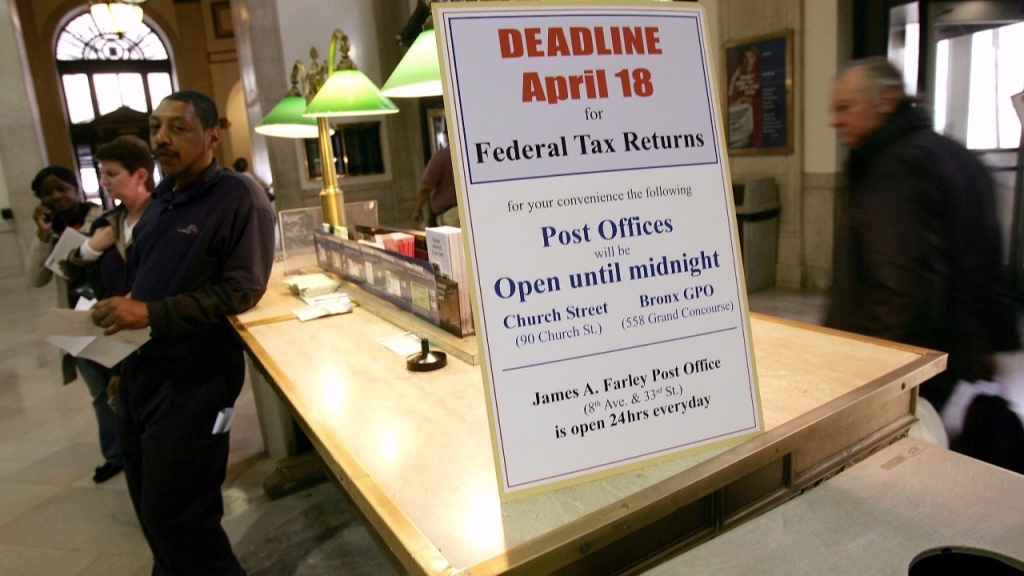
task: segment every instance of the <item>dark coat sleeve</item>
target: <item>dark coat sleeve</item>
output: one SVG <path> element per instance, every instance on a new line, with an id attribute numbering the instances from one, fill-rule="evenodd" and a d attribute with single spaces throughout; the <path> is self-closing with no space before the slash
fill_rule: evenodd
<path id="1" fill-rule="evenodd" d="M 940 344 L 934 335 L 940 330 L 949 288 L 950 271 L 947 264 L 948 236 L 942 212 L 941 194 L 930 176 L 920 171 L 919 150 L 909 147 L 879 161 L 859 188 L 862 192 L 854 218 L 860 219 L 857 231 L 862 252 L 860 256 L 862 333 L 892 340 L 933 347 Z"/>
<path id="2" fill-rule="evenodd" d="M 999 230 L 995 217 L 993 184 L 986 168 L 967 150 L 928 131 L 890 148 L 876 163 L 859 189 L 863 192 L 859 243 L 863 251 L 860 260 L 862 282 L 861 333 L 949 352 L 949 371 L 959 380 L 991 379 L 991 363 L 986 360 L 992 351 L 1020 344 L 1015 327 L 1003 328 L 1001 318 L 1015 318 L 1002 303 L 1001 260 Z"/>

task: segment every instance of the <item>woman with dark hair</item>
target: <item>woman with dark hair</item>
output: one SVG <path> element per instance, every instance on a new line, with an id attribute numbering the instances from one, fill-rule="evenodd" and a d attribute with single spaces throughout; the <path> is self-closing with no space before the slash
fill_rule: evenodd
<path id="1" fill-rule="evenodd" d="M 35 238 L 31 243 L 26 261 L 25 272 L 28 284 L 33 287 L 43 287 L 54 278 L 54 273 L 46 265 L 46 261 L 55 248 L 61 235 L 69 228 L 88 230 L 93 220 L 101 214 L 102 208 L 95 204 L 84 202 L 75 173 L 64 167 L 51 165 L 40 170 L 31 182 L 31 189 L 41 203 L 34 209 L 33 219 L 37 228 Z M 63 383 L 68 384 L 77 378 L 74 358 L 68 354 L 62 354 L 61 361 Z M 69 308 L 67 280 L 58 274 L 55 281 L 57 292 L 57 308 Z"/>
<path id="2" fill-rule="evenodd" d="M 129 290 L 126 268 L 127 252 L 131 246 L 133 229 L 149 203 L 154 185 L 153 172 L 154 163 L 148 147 L 142 140 L 133 136 L 122 136 L 100 147 L 95 156 L 100 165 L 100 183 L 112 198 L 120 203 L 116 208 L 104 214 L 93 223 L 90 238 L 68 259 L 67 266 L 72 293 L 69 298 L 84 296 L 97 300 L 126 294 Z M 119 372 L 119 367 L 108 368 L 84 358 L 76 358 L 76 366 L 89 388 L 99 427 L 100 444 L 105 463 L 96 469 L 93 479 L 96 483 L 104 482 L 124 469 L 118 440 L 116 415 L 108 401 L 108 388 L 116 388 L 116 376 Z"/>
<path id="3" fill-rule="evenodd" d="M 44 264 L 64 230 L 68 228 L 88 230 L 91 223 L 101 214 L 102 208 L 95 204 L 84 202 L 74 172 L 61 166 L 47 166 L 36 175 L 32 182 L 31 187 L 35 196 L 40 199 L 40 205 L 36 207 L 33 217 L 37 227 L 36 240 L 30 248 L 29 255 L 26 265 L 26 275 L 31 287 L 41 287 L 49 283 L 54 274 Z M 66 286 L 60 278 L 58 284 L 58 304 L 62 307 L 68 307 Z"/>

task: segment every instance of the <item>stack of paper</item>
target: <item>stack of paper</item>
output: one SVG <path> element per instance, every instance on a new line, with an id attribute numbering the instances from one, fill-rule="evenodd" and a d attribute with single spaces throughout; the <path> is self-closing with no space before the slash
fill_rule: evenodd
<path id="1" fill-rule="evenodd" d="M 425 228 L 428 258 L 428 260 L 434 268 L 436 274 L 452 279 L 452 256 L 450 248 L 448 235 L 443 232 L 443 229 L 448 227 Z"/>
<path id="2" fill-rule="evenodd" d="M 470 298 L 466 264 L 462 238 L 462 232 L 460 228 L 448 226 L 426 228 L 427 247 L 429 260 L 434 267 L 437 273 L 458 283 L 459 303 L 463 335 L 473 333 L 473 319 Z"/>
<path id="3" fill-rule="evenodd" d="M 398 253 L 410 257 L 414 256 L 415 237 L 410 234 L 399 232 L 391 234 L 397 246 Z"/>
<path id="4" fill-rule="evenodd" d="M 393 233 L 379 234 L 375 235 L 376 242 L 383 245 L 386 250 L 411 257 L 414 255 L 414 237 L 410 234 L 399 232 L 391 232 Z"/>
<path id="5" fill-rule="evenodd" d="M 348 313 L 353 311 L 352 304 L 347 294 L 343 293 L 335 293 L 309 298 L 304 296 L 303 300 L 307 302 L 308 306 L 294 309 L 293 313 L 300 321 L 304 322 L 311 319 L 325 316 Z"/>
<path id="6" fill-rule="evenodd" d="M 312 297 L 335 292 L 340 285 L 339 281 L 322 273 L 314 273 L 294 276 L 284 280 L 293 293 L 301 297 Z"/>

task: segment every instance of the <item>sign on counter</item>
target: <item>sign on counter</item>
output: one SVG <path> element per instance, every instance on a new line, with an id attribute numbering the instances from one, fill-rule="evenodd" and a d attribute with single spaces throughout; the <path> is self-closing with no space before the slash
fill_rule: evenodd
<path id="1" fill-rule="evenodd" d="M 763 429 L 727 161 L 702 8 L 641 1 L 625 4 L 489 3 L 434 3 L 455 170 L 473 277 L 478 331 L 501 497 L 519 496 L 622 471 L 626 467 L 757 434 Z"/>

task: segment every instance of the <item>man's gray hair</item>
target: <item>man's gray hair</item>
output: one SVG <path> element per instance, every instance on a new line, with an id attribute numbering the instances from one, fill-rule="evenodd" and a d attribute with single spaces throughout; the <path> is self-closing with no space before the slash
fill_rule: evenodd
<path id="1" fill-rule="evenodd" d="M 863 68 L 866 75 L 865 88 L 873 100 L 884 91 L 896 90 L 901 99 L 906 97 L 902 73 L 890 62 L 885 57 L 875 56 L 850 62 L 843 70 L 850 70 L 856 68 Z"/>

